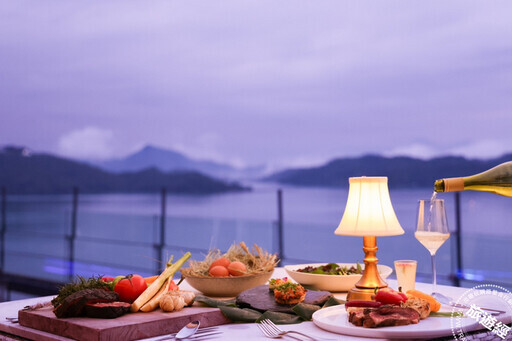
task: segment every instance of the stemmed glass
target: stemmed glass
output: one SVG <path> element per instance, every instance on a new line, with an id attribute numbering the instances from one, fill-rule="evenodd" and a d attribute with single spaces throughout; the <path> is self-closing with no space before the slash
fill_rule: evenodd
<path id="1" fill-rule="evenodd" d="M 432 270 L 433 282 L 432 295 L 436 297 L 436 287 L 437 283 L 436 278 L 436 267 L 435 256 L 437 251 L 441 246 L 450 236 L 446 215 L 444 200 L 440 199 L 434 199 L 432 200 L 420 200 L 418 206 L 417 226 L 415 234 L 415 238 L 430 252 L 432 261 Z"/>

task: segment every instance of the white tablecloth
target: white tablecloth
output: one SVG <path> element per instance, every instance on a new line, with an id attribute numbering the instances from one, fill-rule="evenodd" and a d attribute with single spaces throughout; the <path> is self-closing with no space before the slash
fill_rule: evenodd
<path id="1" fill-rule="evenodd" d="M 41 297 L 37 298 L 0 303 L 0 330 L 4 332 L 28 338 L 31 338 L 32 330 L 28 328 L 6 321 L 6 317 L 16 317 L 19 310 L 28 305 L 49 301 L 53 297 Z M 218 327 L 222 334 L 211 340 L 262 340 L 266 339 L 259 330 L 256 324 L 231 324 Z M 280 325 L 279 327 L 284 330 L 297 330 L 319 338 L 327 338 L 337 340 L 371 340 L 367 338 L 335 334 L 324 330 L 318 327 L 312 322 L 302 322 L 304 323 L 289 325 Z M 469 289 L 447 286 L 438 285 L 438 291 L 451 297 L 457 298 Z M 430 292 L 432 287 L 431 284 L 420 283 L 416 283 L 416 289 L 426 292 Z M 285 277 L 286 274 L 283 268 L 276 268 L 273 277 L 278 278 Z M 505 323 L 510 323 L 512 319 L 511 314 L 503 315 L 499 315 L 499 320 Z M 47 334 L 49 339 L 58 340 L 69 340 L 68 338 L 58 337 L 52 334 Z M 181 284 L 181 288 L 185 290 L 192 290 L 185 281 Z M 388 284 L 395 289 L 397 285 L 395 280 L 387 280 Z M 336 293 L 335 298 L 344 299 L 346 295 L 345 293 Z M 154 338 L 144 340 L 154 340 Z"/>

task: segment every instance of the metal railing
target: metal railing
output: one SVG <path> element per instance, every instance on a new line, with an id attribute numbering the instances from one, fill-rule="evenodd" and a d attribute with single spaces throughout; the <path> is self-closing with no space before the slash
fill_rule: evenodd
<path id="1" fill-rule="evenodd" d="M 53 256 L 58 268 L 61 264 L 64 268 L 65 275 L 58 280 L 10 273 L 5 270 L 7 255 L 20 258 L 36 258 L 53 257 L 48 254 L 27 250 L 6 251 L 6 235 L 8 231 L 7 208 L 7 196 L 6 188 L 1 188 L 0 199 L 0 300 L 8 298 L 8 292 L 14 288 L 18 290 L 36 294 L 48 294 L 48 288 L 71 279 L 77 274 L 77 265 L 89 262 L 89 260 L 77 257 L 77 243 L 88 243 L 98 245 L 149 248 L 154 249 L 155 261 L 153 267 L 130 265 L 131 271 L 137 271 L 149 273 L 158 273 L 165 262 L 164 254 L 166 249 L 180 249 L 180 245 L 166 243 L 167 217 L 166 207 L 168 195 L 164 187 L 160 193 L 160 212 L 154 219 L 157 224 L 157 232 L 152 244 L 145 241 L 139 241 L 119 240 L 112 238 L 84 236 L 78 233 L 79 190 L 74 187 L 71 198 L 70 227 L 68 233 L 61 237 L 63 243 L 67 243 L 67 257 L 60 258 Z M 457 192 L 454 197 L 455 203 L 455 229 L 452 233 L 455 245 L 451 251 L 451 255 L 455 260 L 455 265 L 451 273 L 439 276 L 441 280 L 449 281 L 456 286 L 460 286 L 462 281 L 471 282 L 478 282 L 482 279 L 476 279 L 466 276 L 463 266 L 463 258 L 461 212 L 461 195 Z M 283 214 L 283 191 L 279 188 L 276 193 L 277 211 L 276 220 L 268 223 L 270 229 L 272 229 L 274 250 L 284 262 L 307 262 L 311 259 L 300 259 L 285 254 L 285 226 Z M 101 259 L 90 263 L 100 269 L 121 268 L 127 265 L 120 265 L 110 261 Z M 30 231 L 31 236 L 38 239 L 48 237 L 47 233 L 39 231 Z M 192 252 L 201 253 L 206 253 L 209 249 L 198 246 L 190 248 Z M 429 278 L 430 274 L 418 272 L 418 278 Z M 37 287 L 42 288 L 38 293 Z M 26 284 L 32 282 L 32 286 Z"/>
<path id="2" fill-rule="evenodd" d="M 5 261 L 5 235 L 7 227 L 6 219 L 7 203 L 6 188 L 2 186 L 0 194 L 1 195 L 0 200 L 0 212 L 1 210 L 0 224 L 0 273 L 3 272 Z"/>

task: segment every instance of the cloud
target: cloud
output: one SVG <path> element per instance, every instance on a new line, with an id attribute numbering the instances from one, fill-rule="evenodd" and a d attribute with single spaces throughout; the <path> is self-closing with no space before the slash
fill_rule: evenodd
<path id="1" fill-rule="evenodd" d="M 467 144 L 455 147 L 450 150 L 450 154 L 464 156 L 468 158 L 489 158 L 498 157 L 511 152 L 511 141 L 500 141 L 492 139 L 488 139 L 486 140 L 481 140 L 468 143 Z"/>
<path id="2" fill-rule="evenodd" d="M 113 148 L 118 156 L 130 153 L 135 145 L 154 144 L 183 151 L 194 157 L 232 161 L 236 163 L 308 164 L 317 160 L 370 153 L 383 153 L 428 158 L 453 152 L 482 158 L 508 144 L 512 120 L 510 94 L 512 90 L 512 40 L 508 39 L 512 26 L 510 18 L 511 2 L 499 1 L 490 6 L 483 2 L 466 1 L 409 3 L 392 1 L 366 2 L 327 1 L 297 5 L 293 2 L 224 0 L 220 3 L 155 1 L 151 6 L 138 2 L 92 0 L 79 3 L 53 4 L 45 1 L 34 3 L 30 12 L 22 2 L 11 2 L 0 8 L 0 75 L 0 101 L 3 105 L 0 143 L 21 144 L 55 152 L 55 136 L 64 136 L 60 152 L 103 157 Z M 68 146 L 67 137 L 70 131 L 86 124 L 95 127 L 115 126 L 115 140 L 90 152 L 82 150 L 90 145 Z M 474 141 L 498 140 L 498 147 Z"/>
<path id="3" fill-rule="evenodd" d="M 408 145 L 397 147 L 383 153 L 383 155 L 388 157 L 401 156 L 406 156 L 424 159 L 429 159 L 441 156 L 462 156 L 468 158 L 485 159 L 498 157 L 511 152 L 510 146 L 512 145 L 512 141 L 492 139 L 483 139 L 465 143 L 461 143 L 455 146 L 444 148 L 439 148 L 423 143 L 415 143 Z"/>
<path id="4" fill-rule="evenodd" d="M 58 146 L 59 152 L 62 155 L 79 159 L 105 159 L 111 157 L 113 153 L 112 147 L 113 131 L 90 126 L 70 132 L 62 136 L 59 140 Z"/>
<path id="5" fill-rule="evenodd" d="M 383 153 L 386 157 L 401 156 L 406 156 L 418 158 L 423 159 L 429 159 L 438 155 L 438 151 L 431 147 L 427 145 L 418 143 L 414 143 L 412 144 L 398 147 L 391 150 Z"/>
<path id="6" fill-rule="evenodd" d="M 221 149 L 220 145 L 223 143 L 222 136 L 217 133 L 209 131 L 202 134 L 194 135 L 193 139 L 186 142 L 182 142 L 174 143 L 171 148 L 186 155 L 191 158 L 195 159 L 214 160 L 229 163 L 233 162 L 219 151 Z"/>

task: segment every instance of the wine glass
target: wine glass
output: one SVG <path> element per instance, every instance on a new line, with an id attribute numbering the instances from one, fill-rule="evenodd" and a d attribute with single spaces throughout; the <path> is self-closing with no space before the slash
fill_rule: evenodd
<path id="1" fill-rule="evenodd" d="M 437 283 L 436 278 L 436 267 L 435 256 L 437 251 L 441 246 L 450 236 L 446 215 L 444 200 L 440 199 L 434 199 L 432 200 L 420 200 L 418 206 L 417 226 L 415 234 L 415 238 L 430 251 L 432 263 L 432 272 L 433 280 L 432 295 L 436 297 L 436 287 Z"/>

